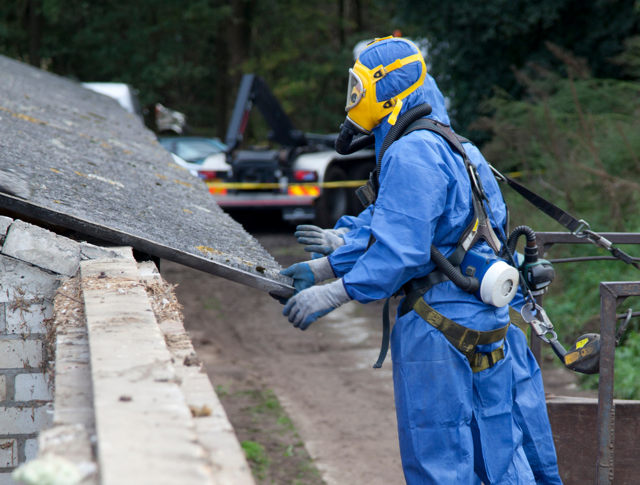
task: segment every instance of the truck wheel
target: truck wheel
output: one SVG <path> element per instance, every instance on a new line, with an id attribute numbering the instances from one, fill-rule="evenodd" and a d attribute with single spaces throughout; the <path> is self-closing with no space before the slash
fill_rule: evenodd
<path id="1" fill-rule="evenodd" d="M 316 224 L 323 228 L 332 228 L 340 217 L 346 214 L 349 206 L 349 199 L 348 188 L 323 189 L 322 194 L 316 201 Z M 343 181 L 347 180 L 346 172 L 338 166 L 333 165 L 329 167 L 324 176 L 324 182 L 328 182 Z"/>

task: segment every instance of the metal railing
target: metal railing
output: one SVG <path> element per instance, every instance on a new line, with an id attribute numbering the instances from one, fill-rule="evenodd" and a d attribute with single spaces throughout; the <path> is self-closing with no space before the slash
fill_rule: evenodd
<path id="1" fill-rule="evenodd" d="M 614 365 L 616 341 L 616 325 L 618 318 L 616 310 L 628 297 L 640 296 L 640 281 L 637 282 L 601 282 L 599 287 L 601 303 L 600 322 L 600 337 L 601 341 L 598 398 L 598 420 L 597 424 L 598 432 L 598 456 L 596 466 L 596 485 L 613 484 L 614 468 L 615 422 L 614 385 Z M 589 241 L 566 232 L 536 232 L 537 244 L 543 254 L 556 244 L 589 244 Z M 640 245 L 640 233 L 600 233 L 614 244 L 635 244 Z M 541 356 L 541 339 L 531 338 L 531 349 L 539 364 Z M 542 305 L 542 297 L 537 302 Z"/>

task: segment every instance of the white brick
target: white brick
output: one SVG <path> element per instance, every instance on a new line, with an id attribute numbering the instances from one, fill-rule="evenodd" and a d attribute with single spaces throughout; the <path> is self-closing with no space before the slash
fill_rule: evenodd
<path id="1" fill-rule="evenodd" d="M 14 481 L 13 481 L 11 477 L 11 473 L 0 473 L 0 485 L 15 485 L 18 483 Z"/>
<path id="2" fill-rule="evenodd" d="M 18 450 L 17 441 L 14 439 L 0 439 L 0 468 L 18 467 Z"/>
<path id="3" fill-rule="evenodd" d="M 7 396 L 6 397 L 7 392 L 6 387 L 6 376 L 4 375 L 0 375 L 0 402 L 5 401 Z"/>
<path id="4" fill-rule="evenodd" d="M 6 256 L 0 255 L 0 303 L 4 303 L 14 301 L 18 296 L 29 300 L 44 297 L 52 297 L 59 284 L 59 278 L 53 275 L 21 261 L 16 260 Z"/>
<path id="5" fill-rule="evenodd" d="M 52 421 L 52 415 L 47 412 L 48 406 L 41 406 L 39 407 L 26 407 L 20 408 L 14 407 L 0 408 L 0 428 L 4 434 L 27 434 L 39 432 L 44 428 L 50 426 Z"/>
<path id="6" fill-rule="evenodd" d="M 24 334 L 28 335 L 34 333 L 47 333 L 44 324 L 44 319 L 50 319 L 53 315 L 53 303 L 49 300 L 44 300 L 37 303 L 33 303 L 17 308 L 10 304 L 6 304 L 6 334 Z"/>
<path id="7" fill-rule="evenodd" d="M 79 267 L 80 257 L 80 247 L 78 243 L 36 226 L 19 221 L 15 221 L 11 226 L 5 240 L 1 253 L 60 274 L 73 276 Z"/>
<path id="8" fill-rule="evenodd" d="M 13 221 L 13 219 L 4 216 L 0 216 L 0 239 L 4 238 L 9 228 Z"/>
<path id="9" fill-rule="evenodd" d="M 43 400 L 47 401 L 53 399 L 49 387 L 49 381 L 42 372 L 37 374 L 18 374 L 15 379 L 15 401 L 20 401 Z"/>
<path id="10" fill-rule="evenodd" d="M 38 449 L 38 443 L 37 439 L 27 439 L 25 443 L 25 451 L 26 459 L 27 461 L 35 459 L 37 455 Z"/>
<path id="11" fill-rule="evenodd" d="M 43 355 L 42 348 L 42 341 L 38 340 L 29 340 L 15 339 L 13 340 L 0 340 L 0 368 L 12 368 L 37 367 L 41 364 Z"/>

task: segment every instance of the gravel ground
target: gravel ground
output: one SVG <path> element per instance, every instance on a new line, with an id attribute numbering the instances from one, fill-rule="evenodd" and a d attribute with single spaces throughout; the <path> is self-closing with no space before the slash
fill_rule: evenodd
<path id="1" fill-rule="evenodd" d="M 338 309 L 312 325 L 306 332 L 293 329 L 281 314 L 281 305 L 267 294 L 176 264 L 162 261 L 161 273 L 167 281 L 178 286 L 175 291 L 184 309 L 186 327 L 214 385 L 227 396 L 245 396 L 237 399 L 223 397 L 223 402 L 241 440 L 259 441 L 262 417 L 255 418 L 256 405 L 247 404 L 246 395 L 272 391 L 295 427 L 289 441 L 279 438 L 274 441 L 273 421 L 264 425 L 263 446 L 280 457 L 291 444 L 301 458 L 289 467 L 290 474 L 277 470 L 262 473 L 275 481 L 261 483 L 316 484 L 314 473 L 295 479 L 301 469 L 317 467 L 326 484 L 383 485 L 404 483 L 399 455 L 390 361 L 385 362 L 382 369 L 372 370 L 380 345 L 382 303 L 363 305 L 353 302 Z M 277 234 L 257 233 L 257 240 L 285 267 L 308 257 L 293 237 L 291 229 L 281 227 Z M 595 397 L 594 391 L 580 391 L 575 374 L 555 366 L 545 357 L 543 371 L 547 394 Z M 300 437 L 313 462 L 307 463 L 302 449 L 294 439 Z M 288 468 L 282 459 L 271 458 L 273 466 Z"/>

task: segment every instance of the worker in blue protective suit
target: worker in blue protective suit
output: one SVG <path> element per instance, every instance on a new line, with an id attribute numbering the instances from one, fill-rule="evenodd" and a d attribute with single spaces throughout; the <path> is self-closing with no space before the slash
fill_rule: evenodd
<path id="1" fill-rule="evenodd" d="M 523 444 L 526 456 L 538 485 L 562 485 L 559 475 L 554 444 L 547 412 L 544 390 L 539 366 L 529 348 L 525 334 L 514 325 L 509 328 L 506 338 L 513 352 L 513 376 L 515 391 L 513 414 L 523 433 Z M 370 232 L 368 226 L 371 219 L 371 209 L 365 209 L 358 217 L 344 216 L 338 222 L 335 229 L 352 229 L 348 232 L 342 232 L 341 243 L 328 254 L 341 246 L 351 246 L 348 251 L 332 262 L 333 274 L 328 275 L 329 278 L 340 277 L 349 272 L 355 262 L 365 252 Z M 299 226 L 299 243 L 308 245 L 304 249 L 311 252 L 319 249 L 317 244 L 322 236 L 319 228 L 312 226 Z M 502 199 L 495 179 L 482 180 L 484 187 L 493 205 L 499 204 Z M 523 294 L 519 291 L 510 305 L 513 309 L 519 312 L 524 303 Z M 305 288 L 323 281 L 319 278 L 308 278 Z M 471 154 L 475 153 L 471 149 L 470 157 L 475 164 L 486 163 L 483 158 L 477 159 Z M 295 267 L 308 267 L 307 271 L 311 273 L 311 268 L 305 263 L 300 263 Z M 293 276 L 296 272 L 289 271 L 289 275 Z M 298 269 L 298 274 L 305 272 Z"/>
<path id="2" fill-rule="evenodd" d="M 558 471 L 556 454 L 547 413 L 544 391 L 539 367 L 528 347 L 526 337 L 516 326 L 511 325 L 506 337 L 513 352 L 513 377 L 515 386 L 514 409 L 514 416 L 523 433 L 524 450 L 535 477 L 536 483 L 554 485 L 562 483 Z M 347 250 L 343 250 L 341 256 L 330 259 L 334 275 L 340 278 L 351 270 L 355 262 L 364 252 L 369 241 L 372 213 L 371 208 L 367 208 L 357 217 L 345 216 L 340 219 L 333 230 L 323 230 L 314 226 L 299 226 L 297 235 L 299 243 L 307 245 L 304 250 L 315 253 L 314 258 L 330 255 L 340 246 L 352 246 Z M 493 207 L 504 204 L 499 188 L 486 162 L 478 150 L 470 145 L 464 145 L 472 162 L 479 167 L 484 187 Z M 427 74 L 425 81 L 427 98 L 433 109 L 432 116 L 448 124 L 449 119 L 444 106 L 444 99 L 432 77 Z M 519 312 L 524 302 L 520 290 L 509 306 Z M 326 231 L 334 237 L 327 243 Z M 307 266 L 307 271 L 312 271 L 305 262 L 295 266 Z M 321 282 L 311 280 L 310 284 Z M 289 271 L 292 276 L 296 271 Z"/>
<path id="3" fill-rule="evenodd" d="M 397 319 L 392 336 L 393 373 L 403 469 L 408 483 L 475 483 L 474 469 L 485 484 L 535 484 L 522 447 L 522 434 L 512 415 L 513 366 L 509 343 L 497 342 L 478 348 L 478 352 L 491 352 L 503 346 L 505 357 L 481 372 L 473 373 L 466 357 L 449 343 L 442 333 L 423 319 L 413 310 Z M 388 297 L 411 279 L 429 274 L 435 268 L 428 251 L 432 242 L 445 255 L 452 254 L 463 230 L 472 220 L 470 181 L 460 156 L 439 136 L 427 131 L 416 131 L 392 144 L 382 159 L 379 190 L 369 228 L 376 240 L 345 276 L 330 284 L 303 289 L 288 301 L 283 312 L 294 325 L 305 328 L 318 318 L 351 299 L 365 303 Z M 390 100 L 419 83 L 402 101 L 398 112 L 392 111 L 371 128 L 378 152 L 393 119 L 426 101 L 423 63 L 401 62 L 420 52 L 413 45 L 399 39 L 386 39 L 370 45 L 359 57 L 360 64 L 371 70 L 382 65 L 386 72 L 374 90 L 361 89 L 374 101 Z M 432 288 L 423 298 L 426 303 L 446 317 L 468 328 L 487 331 L 508 326 L 508 310 L 486 305 L 448 281 Z M 314 280 L 334 274 L 331 262 L 352 249 L 347 244 L 335 250 L 329 258 L 310 261 L 308 265 Z M 492 208 L 496 219 L 504 221 L 507 212 L 503 206 Z M 477 243 L 473 251 L 491 252 L 486 243 Z M 297 277 L 298 267 L 284 271 Z M 395 110 L 399 102 L 390 104 Z"/>

